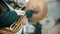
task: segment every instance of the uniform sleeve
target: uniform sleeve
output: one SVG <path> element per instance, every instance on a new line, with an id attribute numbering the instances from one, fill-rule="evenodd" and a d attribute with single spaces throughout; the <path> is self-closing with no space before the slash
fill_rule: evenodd
<path id="1" fill-rule="evenodd" d="M 18 16 L 16 12 L 14 11 L 9 11 L 3 14 L 0 14 L 0 27 L 4 27 L 9 26 L 16 20 L 18 19 Z"/>

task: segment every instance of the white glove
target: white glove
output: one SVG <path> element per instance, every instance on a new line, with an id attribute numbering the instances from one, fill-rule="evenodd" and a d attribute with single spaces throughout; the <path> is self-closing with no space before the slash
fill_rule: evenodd
<path id="1" fill-rule="evenodd" d="M 15 10 L 15 12 L 19 15 L 25 15 L 25 11 L 21 10 Z"/>

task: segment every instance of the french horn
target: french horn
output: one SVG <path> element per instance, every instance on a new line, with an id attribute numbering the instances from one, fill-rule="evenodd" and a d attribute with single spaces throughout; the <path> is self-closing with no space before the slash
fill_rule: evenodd
<path id="1" fill-rule="evenodd" d="M 16 21 L 12 23 L 14 24 L 12 24 L 8 27 L 6 27 L 0 28 L 0 31 L 4 34 L 12 34 L 16 33 L 22 29 L 23 25 L 23 21 L 26 17 L 26 15 L 19 15 L 19 19 Z M 12 7 L 7 4 L 10 9 L 10 11 Z M 20 8 L 20 9 L 21 10 L 23 7 Z M 22 6 L 23 6 L 23 5 L 22 4 Z M 13 8 L 13 10 L 14 10 L 14 9 Z"/>
<path id="2" fill-rule="evenodd" d="M 19 19 L 12 24 L 10 25 L 12 26 L 8 27 L 0 28 L 0 31 L 4 32 L 8 32 L 15 33 L 19 31 L 23 26 L 23 20 L 24 20 L 26 16 L 19 16 Z"/>
<path id="3" fill-rule="evenodd" d="M 27 2 L 26 6 L 22 3 L 23 5 L 21 5 L 21 8 L 25 6 L 26 8 L 25 10 L 29 10 L 29 9 L 35 10 L 31 18 L 28 19 L 32 20 L 32 22 L 37 22 L 43 19 L 46 15 L 47 14 L 47 7 L 43 0 L 30 0 Z M 1 31 L 3 31 L 3 32 L 12 32 L 12 33 L 15 33 L 18 32 L 21 28 L 23 24 L 23 20 L 26 18 L 26 15 L 21 15 L 19 16 L 19 19 L 12 24 L 11 25 L 10 27 L 4 27 L 4 28 L 0 28 Z M 37 10 L 34 9 L 36 8 Z M 35 11 L 37 11 L 35 12 Z M 36 12 L 38 12 L 36 13 Z"/>

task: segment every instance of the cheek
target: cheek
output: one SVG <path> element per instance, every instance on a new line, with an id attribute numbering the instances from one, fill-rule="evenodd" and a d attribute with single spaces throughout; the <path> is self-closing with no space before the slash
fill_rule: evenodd
<path id="1" fill-rule="evenodd" d="M 26 7 L 28 9 L 32 9 L 32 5 L 28 3 Z"/>
<path id="2" fill-rule="evenodd" d="M 32 11 L 35 7 L 36 9 L 36 4 L 34 3 L 28 2 L 26 6 L 28 9 L 32 9 Z"/>

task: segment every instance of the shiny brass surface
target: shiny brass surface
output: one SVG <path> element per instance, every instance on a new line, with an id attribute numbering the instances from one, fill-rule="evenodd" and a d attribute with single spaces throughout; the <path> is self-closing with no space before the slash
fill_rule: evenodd
<path id="1" fill-rule="evenodd" d="M 7 33 L 15 33 L 19 31 L 22 27 L 23 23 L 23 19 L 24 20 L 26 16 L 19 16 L 19 19 L 16 21 L 9 27 L 0 28 L 0 30 L 3 34 L 4 32 Z"/>

